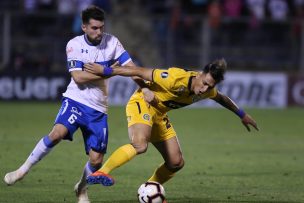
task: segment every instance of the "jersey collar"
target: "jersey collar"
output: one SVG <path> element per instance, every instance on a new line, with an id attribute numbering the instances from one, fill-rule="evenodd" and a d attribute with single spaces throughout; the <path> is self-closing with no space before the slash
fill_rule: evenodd
<path id="1" fill-rule="evenodd" d="M 194 93 L 191 89 L 192 81 L 195 76 L 190 76 L 189 78 L 188 85 L 189 95 L 195 94 Z"/>
<path id="2" fill-rule="evenodd" d="M 103 36 L 100 43 L 96 45 L 95 45 L 89 41 L 88 36 L 87 38 L 87 34 L 84 34 L 84 39 L 86 43 L 90 46 L 97 46 L 101 44 L 103 40 Z"/>

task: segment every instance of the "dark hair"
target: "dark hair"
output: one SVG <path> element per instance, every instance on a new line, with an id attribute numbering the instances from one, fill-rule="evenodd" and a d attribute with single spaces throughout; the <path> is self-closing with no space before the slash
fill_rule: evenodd
<path id="1" fill-rule="evenodd" d="M 100 21 L 104 21 L 105 19 L 105 12 L 100 8 L 96 6 L 92 5 L 93 6 L 90 6 L 84 10 L 83 10 L 81 15 L 82 19 L 82 23 L 84 24 L 88 24 L 90 19 L 92 19 Z"/>
<path id="2" fill-rule="evenodd" d="M 227 63 L 226 63 L 225 59 L 221 58 L 223 59 L 218 59 L 214 61 L 213 62 L 206 65 L 203 70 L 204 73 L 210 73 L 214 80 L 218 83 L 223 80 L 224 80 L 224 75 L 226 71 L 227 67 Z"/>

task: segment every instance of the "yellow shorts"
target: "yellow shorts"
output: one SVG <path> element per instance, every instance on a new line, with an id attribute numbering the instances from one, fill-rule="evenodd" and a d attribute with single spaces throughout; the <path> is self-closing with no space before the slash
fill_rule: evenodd
<path id="1" fill-rule="evenodd" d="M 170 139 L 172 137 L 176 136 L 176 133 L 171 123 L 170 122 L 166 113 L 161 113 L 151 106 L 148 106 L 144 100 L 145 99 L 139 98 L 136 99 L 132 98 L 128 103 L 126 107 L 126 112 L 128 124 L 128 128 L 134 124 L 140 123 L 148 125 L 152 127 L 152 132 L 150 140 L 153 143 L 162 141 Z"/>

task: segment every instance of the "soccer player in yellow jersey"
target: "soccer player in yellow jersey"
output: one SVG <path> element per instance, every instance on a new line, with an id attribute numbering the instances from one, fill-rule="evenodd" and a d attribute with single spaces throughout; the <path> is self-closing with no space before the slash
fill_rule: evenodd
<path id="1" fill-rule="evenodd" d="M 104 67 L 100 65 L 91 63 L 84 65 L 86 71 L 95 74 L 102 75 L 108 77 L 116 75 L 127 76 L 138 76 L 148 81 L 149 88 L 155 95 L 154 103 L 149 104 L 145 102 L 143 93 L 139 88 L 131 97 L 127 105 L 126 110 L 130 143 L 120 147 L 113 153 L 99 170 L 87 177 L 88 184 L 101 184 L 105 186 L 109 186 L 114 184 L 114 179 L 108 174 L 114 169 L 126 163 L 139 154 L 146 152 L 148 145 L 148 141 L 152 143 L 162 155 L 164 162 L 155 171 L 149 180 L 158 182 L 162 184 L 169 180 L 178 171 L 184 166 L 184 161 L 183 157 L 176 133 L 167 116 L 167 112 L 173 109 L 177 109 L 191 104 L 200 100 L 210 98 L 233 112 L 240 117 L 242 122 L 249 132 L 251 124 L 258 131 L 257 123 L 246 113 L 240 108 L 228 97 L 219 92 L 215 86 L 224 79 L 224 76 L 227 66 L 225 59 L 219 59 L 205 66 L 203 70 L 199 72 L 195 71 L 189 71 L 182 69 L 173 67 L 166 70 L 135 67 Z"/>

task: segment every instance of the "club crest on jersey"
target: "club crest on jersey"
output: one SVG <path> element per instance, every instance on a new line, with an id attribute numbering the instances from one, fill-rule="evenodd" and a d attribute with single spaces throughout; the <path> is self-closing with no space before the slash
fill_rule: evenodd
<path id="1" fill-rule="evenodd" d="M 149 121 L 150 119 L 150 115 L 148 114 L 144 114 L 143 117 L 143 119 Z"/>
<path id="2" fill-rule="evenodd" d="M 162 72 L 161 75 L 162 78 L 167 78 L 168 76 L 168 72 Z"/>
<path id="3" fill-rule="evenodd" d="M 73 52 L 73 48 L 71 47 L 70 47 L 66 49 L 66 53 L 68 54 L 72 52 Z"/>
<path id="4" fill-rule="evenodd" d="M 184 86 L 180 86 L 182 87 L 179 87 L 176 94 L 179 96 L 181 96 L 184 92 L 185 94 L 186 88 L 185 86 Z"/>
<path id="5" fill-rule="evenodd" d="M 131 120 L 131 116 L 127 116 L 127 121 L 130 122 Z"/>

